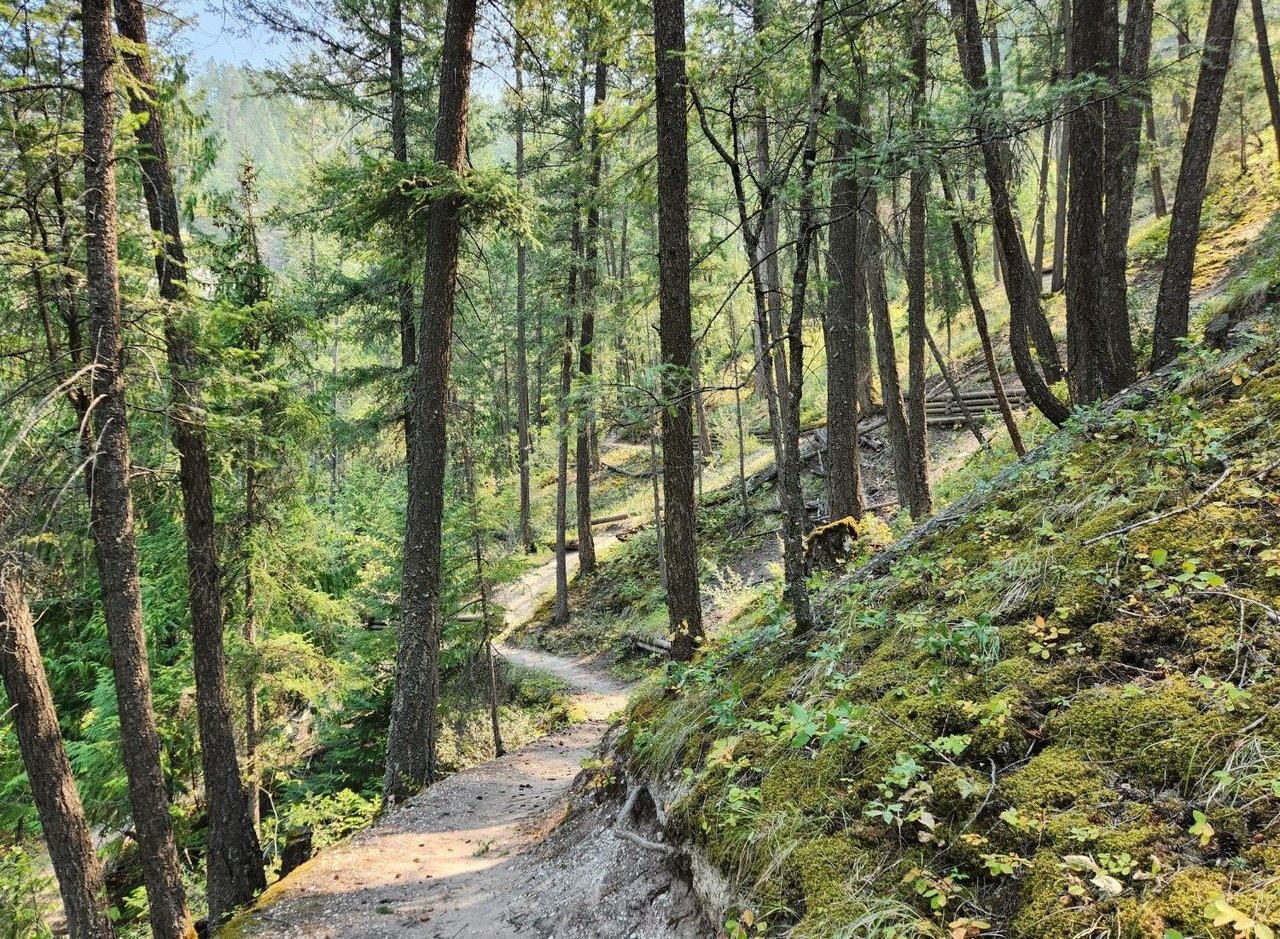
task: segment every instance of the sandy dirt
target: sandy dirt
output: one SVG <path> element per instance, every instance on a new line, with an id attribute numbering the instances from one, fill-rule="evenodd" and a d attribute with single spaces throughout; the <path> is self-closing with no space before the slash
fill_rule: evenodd
<path id="1" fill-rule="evenodd" d="M 674 874 L 666 855 L 640 848 L 611 834 L 619 801 L 570 791 L 584 760 L 594 755 L 612 719 L 625 705 L 628 688 L 585 659 L 576 660 L 531 650 L 500 647 L 501 655 L 516 663 L 549 671 L 567 682 L 588 719 L 508 754 L 445 779 L 390 813 L 370 828 L 325 851 L 271 888 L 254 908 L 240 915 L 222 932 L 223 936 L 421 939 L 501 939 L 508 936 L 657 937 L 695 937 L 715 934 L 702 921 L 684 880 Z M 495 594 L 512 623 L 531 612 L 555 569 L 537 568 Z M 662 837 L 650 818 L 646 838 Z M 639 830 L 646 821 L 632 819 L 628 825 Z"/>

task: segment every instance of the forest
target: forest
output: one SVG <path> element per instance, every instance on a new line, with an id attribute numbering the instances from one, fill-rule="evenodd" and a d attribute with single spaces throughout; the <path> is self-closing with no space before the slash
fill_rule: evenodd
<path id="1" fill-rule="evenodd" d="M 1280 924 L 1280 95 L 1269 37 L 1280 25 L 1273 0 L 156 0 L 0 1 L 0 939 L 547 936 L 610 939 L 1274 939 Z M 197 36 L 213 20 L 234 40 L 212 55 Z"/>

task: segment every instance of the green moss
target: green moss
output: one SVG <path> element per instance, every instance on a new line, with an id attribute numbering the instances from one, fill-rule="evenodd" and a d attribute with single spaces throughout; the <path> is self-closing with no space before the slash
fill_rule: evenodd
<path id="1" fill-rule="evenodd" d="M 1051 724 L 1053 738 L 1070 744 L 1088 760 L 1109 763 L 1142 785 L 1163 786 L 1173 783 L 1186 784 L 1207 765 L 1214 765 L 1230 743 L 1223 715 L 1211 709 L 1203 689 L 1178 676 L 1139 692 L 1113 686 L 1094 689 L 1078 696 Z"/>
<path id="2" fill-rule="evenodd" d="M 1230 929 L 1212 929 L 1204 913 L 1206 905 L 1215 898 L 1223 895 L 1227 888 L 1227 880 L 1224 874 L 1203 868 L 1196 867 L 1182 870 L 1175 874 L 1158 894 L 1149 901 L 1151 910 L 1160 918 L 1160 923 L 1167 929 L 1175 929 L 1186 935 L 1211 936 L 1217 939 L 1231 936 Z"/>
<path id="3" fill-rule="evenodd" d="M 1024 766 L 1008 776 L 1001 785 L 1002 793 L 1014 807 L 1032 814 L 1048 809 L 1060 809 L 1095 805 L 1105 794 L 1103 777 L 1096 765 L 1087 761 L 1079 751 L 1067 746 L 1054 746 L 1046 749 L 1034 757 Z"/>

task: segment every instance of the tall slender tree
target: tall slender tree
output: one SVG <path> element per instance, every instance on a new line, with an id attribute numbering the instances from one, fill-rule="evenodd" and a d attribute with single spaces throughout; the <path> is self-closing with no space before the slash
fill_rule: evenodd
<path id="1" fill-rule="evenodd" d="M 576 492 L 579 568 L 581 575 L 590 575 L 596 570 L 596 557 L 592 532 L 591 483 L 593 452 L 594 415 L 591 385 L 594 363 L 596 285 L 598 281 L 600 226 L 600 185 L 603 167 L 600 128 L 607 91 L 608 68 L 602 54 L 595 62 L 591 114 L 583 116 L 589 121 L 587 149 L 590 163 L 586 195 L 586 218 L 583 240 L 581 299 L 581 326 L 579 338 L 579 372 L 583 385 L 583 405 L 577 428 L 576 451 Z"/>
<path id="2" fill-rule="evenodd" d="M 1033 404 L 1050 420 L 1060 424 L 1069 417 L 1069 409 L 1053 395 L 1030 353 L 1029 332 L 1032 317 L 1043 316 L 1039 303 L 1039 287 L 1026 256 L 1014 217 L 1007 175 L 989 103 L 983 99 L 987 85 L 976 0 L 950 0 L 962 68 L 968 85 L 978 98 L 975 103 L 978 144 L 981 152 L 990 198 L 993 223 L 1008 251 L 1004 286 L 1010 309 L 1010 345 L 1015 368 Z"/>
<path id="3" fill-rule="evenodd" d="M 1251 0 L 1251 8 L 1262 75 L 1269 110 L 1271 126 L 1277 150 L 1277 155 L 1280 156 L 1280 92 L 1270 46 L 1266 20 L 1266 13 L 1263 0 Z"/>
<path id="4" fill-rule="evenodd" d="M 13 713 L 13 725 L 63 903 L 68 935 L 73 939 L 112 939 L 116 933 L 108 913 L 103 870 L 95 849 L 68 758 L 24 589 L 21 568 L 14 558 L 0 556 L 0 679 Z M 4 493 L 0 491 L 0 521 L 4 513 Z"/>
<path id="5" fill-rule="evenodd" d="M 910 171 L 909 218 L 909 239 L 906 278 L 908 294 L 908 385 L 907 410 L 912 482 L 907 494 L 907 501 L 912 518 L 919 518 L 933 511 L 928 476 L 929 471 L 925 411 L 926 335 L 926 225 L 929 176 L 925 152 L 915 154 Z M 922 139 L 924 127 L 923 113 L 927 92 L 927 5 L 921 4 L 912 8 L 911 38 L 912 86 L 909 122 L 912 132 Z"/>
<path id="6" fill-rule="evenodd" d="M 1187 131 L 1171 219 L 1167 251 L 1156 306 L 1151 367 L 1156 369 L 1172 361 L 1178 354 L 1180 342 L 1188 332 L 1191 285 L 1202 210 L 1223 90 L 1230 62 L 1238 0 L 1211 0 L 1194 102 Z"/>
<path id="7" fill-rule="evenodd" d="M 833 141 L 835 172 L 832 182 L 827 271 L 831 281 L 826 312 L 827 416 L 827 485 L 829 514 L 834 520 L 846 517 L 861 518 L 866 508 L 861 482 L 858 431 L 858 389 L 861 363 L 857 338 L 860 320 L 866 320 L 866 287 L 858 256 L 860 223 L 857 214 L 860 195 L 853 164 L 858 103 L 841 96 L 834 102 L 837 126 Z"/>
<path id="8" fill-rule="evenodd" d="M 523 234 L 516 233 L 516 380 L 520 531 L 525 551 L 531 554 L 536 548 L 532 533 L 530 495 L 530 463 L 532 447 L 529 425 L 530 415 L 526 295 L 527 263 L 527 244 Z M 515 171 L 517 191 L 523 195 L 525 176 L 525 134 L 526 106 L 524 98 L 524 78 L 523 57 L 525 41 L 520 31 L 519 5 L 517 5 L 513 45 L 515 149 Z"/>
<path id="9" fill-rule="evenodd" d="M 825 16 L 823 0 L 818 0 L 812 18 L 808 111 L 801 159 L 800 192 L 797 216 L 797 234 L 792 298 L 788 321 L 788 348 L 789 384 L 788 405 L 784 423 L 785 459 L 781 469 L 782 488 L 785 591 L 792 608 L 796 633 L 803 634 L 813 628 L 814 620 L 806 578 L 804 544 L 807 514 L 801 480 L 800 420 L 804 378 L 804 321 L 810 265 L 810 253 L 816 238 L 814 218 L 814 180 L 818 152 L 819 126 L 823 108 L 822 85 L 823 64 L 822 57 Z"/>
<path id="10" fill-rule="evenodd" d="M 179 479 L 183 497 L 189 592 L 202 765 L 208 806 L 207 894 L 211 921 L 220 922 L 233 907 L 246 903 L 266 886 L 261 852 L 237 756 L 225 662 L 222 605 L 211 472 L 194 344 L 183 323 L 182 306 L 191 302 L 187 294 L 187 267 L 176 194 L 151 62 L 144 10 L 140 0 L 116 0 L 116 21 L 120 36 L 128 42 L 122 58 L 134 81 L 129 107 L 141 119 L 135 124 L 140 150 L 139 159 L 150 226 L 156 241 L 155 265 L 164 312 L 165 342 L 172 383 L 172 433 L 179 456 Z"/>
<path id="11" fill-rule="evenodd" d="M 441 567 L 447 439 L 448 388 L 463 196 L 455 191 L 433 201 L 427 211 L 422 323 L 411 407 L 412 436 L 399 642 L 384 783 L 384 801 L 397 803 L 435 780 L 440 639 L 442 630 Z M 449 0 L 446 13 L 434 155 L 436 162 L 459 178 L 465 173 L 473 38 L 476 18 L 476 0 Z"/>
<path id="12" fill-rule="evenodd" d="M 130 485 L 130 444 L 126 405 L 118 265 L 115 153 L 116 60 L 112 40 L 112 6 L 109 0 L 82 0 L 84 162 L 88 307 L 93 371 L 94 423 L 98 443 L 89 468 L 91 523 L 103 606 L 112 656 L 122 744 L 134 825 L 142 854 L 151 928 L 157 939 L 183 939 L 193 934 L 169 814 L 169 800 L 160 758 L 160 743 L 153 710 Z"/>
<path id="13" fill-rule="evenodd" d="M 690 660 L 702 639 L 703 630 L 699 587 L 694 489 L 696 471 L 693 452 L 692 397 L 693 342 L 690 285 L 685 10 L 683 0 L 653 0 L 656 81 L 658 250 L 659 256 L 659 324 L 662 372 L 661 390 L 665 548 L 668 610 L 672 634 L 671 658 L 681 661 Z"/>

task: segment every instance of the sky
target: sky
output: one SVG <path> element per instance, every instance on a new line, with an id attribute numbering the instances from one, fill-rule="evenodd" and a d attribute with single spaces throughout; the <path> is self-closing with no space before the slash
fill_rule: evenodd
<path id="1" fill-rule="evenodd" d="M 180 41 L 189 49 L 195 71 L 208 62 L 262 67 L 270 61 L 283 58 L 284 48 L 259 28 L 256 35 L 246 35 L 247 31 L 227 4 L 219 0 L 174 0 L 169 9 L 189 24 L 180 34 Z"/>

